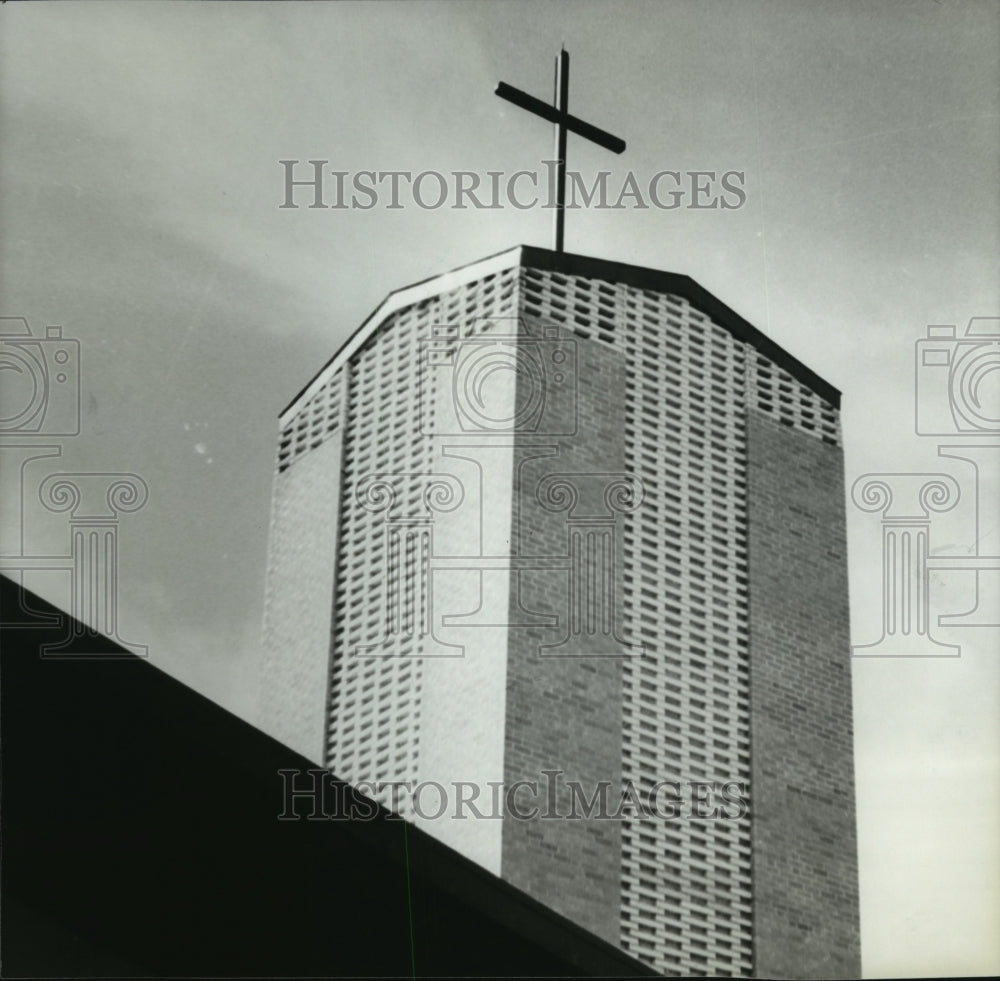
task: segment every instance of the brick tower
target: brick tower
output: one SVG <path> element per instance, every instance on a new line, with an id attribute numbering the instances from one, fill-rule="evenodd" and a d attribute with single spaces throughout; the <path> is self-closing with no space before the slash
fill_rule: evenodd
<path id="1" fill-rule="evenodd" d="M 778 977 L 856 977 L 860 973 L 843 470 L 837 391 L 687 277 L 528 247 L 520 247 L 391 294 L 282 414 L 271 526 L 261 716 L 265 729 L 347 781 L 405 785 L 405 792 L 377 797 L 490 870 L 664 973 Z M 669 814 L 587 808 L 602 787 L 617 802 L 626 789 L 678 798 Z M 485 802 L 513 787 L 525 791 L 502 819 Z M 743 807 L 702 807 L 723 786 Z M 442 786 L 445 806 L 409 791 Z M 478 806 L 456 819 L 455 795 Z M 542 808 L 521 807 L 537 790 Z"/>

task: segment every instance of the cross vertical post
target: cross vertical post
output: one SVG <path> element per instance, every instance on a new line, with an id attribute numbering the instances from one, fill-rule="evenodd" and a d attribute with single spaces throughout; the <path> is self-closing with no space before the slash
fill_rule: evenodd
<path id="1" fill-rule="evenodd" d="M 554 217 L 554 250 L 560 253 L 564 249 L 567 137 L 566 118 L 568 113 L 569 54 L 563 47 L 555 61 L 555 85 L 554 104 L 560 118 L 556 124 L 555 137 L 555 158 L 557 162 L 556 209 Z"/>
<path id="2" fill-rule="evenodd" d="M 499 82 L 495 90 L 496 95 L 550 122 L 555 124 L 556 194 L 554 225 L 554 251 L 559 252 L 564 251 L 567 133 L 573 132 L 616 154 L 624 152 L 626 145 L 624 141 L 568 113 L 569 54 L 563 47 L 556 59 L 554 106 L 549 104 L 503 82 Z"/>

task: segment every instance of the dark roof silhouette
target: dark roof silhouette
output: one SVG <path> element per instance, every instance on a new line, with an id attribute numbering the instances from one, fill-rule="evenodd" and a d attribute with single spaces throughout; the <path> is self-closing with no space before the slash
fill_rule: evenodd
<path id="1" fill-rule="evenodd" d="M 124 652 L 99 635 L 90 635 L 87 650 L 121 655 L 107 659 L 41 656 L 43 646 L 63 637 L 70 617 L 0 576 L 0 623 L 22 621 L 28 608 L 59 618 L 48 625 L 5 627 L 0 658 L 3 794 L 2 934 L 4 976 L 465 976 L 469 975 L 630 976 L 654 972 L 333 779 L 335 785 L 376 814 L 370 821 L 277 820 L 283 806 L 281 769 L 309 770 L 310 762 L 141 659 Z M 300 813 L 307 813 L 311 802 L 299 800 Z"/>

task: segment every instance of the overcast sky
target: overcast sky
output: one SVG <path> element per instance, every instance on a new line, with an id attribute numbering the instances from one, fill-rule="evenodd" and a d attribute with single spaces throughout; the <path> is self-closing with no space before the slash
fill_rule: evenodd
<path id="1" fill-rule="evenodd" d="M 971 467 L 937 457 L 937 442 L 914 433 L 914 343 L 930 324 L 966 324 L 973 316 L 1000 316 L 1000 71 L 1000 5 L 974 2 L 696 3 L 6 4 L 0 9 L 2 315 L 26 317 L 36 332 L 56 323 L 81 344 L 82 434 L 64 441 L 59 470 L 135 471 L 150 485 L 150 502 L 121 524 L 121 627 L 124 638 L 148 644 L 152 662 L 253 722 L 277 414 L 388 291 L 520 243 L 549 246 L 549 213 L 539 210 L 284 210 L 281 159 L 325 159 L 338 170 L 535 170 L 551 153 L 551 128 L 491 94 L 500 78 L 547 100 L 560 42 L 572 53 L 571 111 L 628 140 L 621 158 L 570 136 L 569 166 L 590 175 L 600 166 L 649 176 L 661 170 L 745 172 L 746 204 L 732 210 L 586 210 L 568 215 L 567 250 L 688 274 L 841 389 L 848 483 L 867 471 L 946 471 L 962 482 L 964 503 L 938 529 L 937 549 L 968 552 L 975 540 Z M 1000 759 L 1000 629 L 938 629 L 939 638 L 963 648 L 954 660 L 854 660 L 864 966 L 867 975 L 992 973 L 1000 969 Z M 879 635 L 879 518 L 848 507 L 854 642 L 869 643 Z M 65 550 L 66 524 L 27 504 L 27 552 Z M 971 573 L 936 573 L 935 611 L 953 613 L 973 604 Z M 17 526 L 10 464 L 0 448 L 6 541 Z M 999 552 L 996 508 L 979 523 L 980 550 Z M 62 606 L 69 601 L 61 582 L 35 586 Z M 43 460 L 24 476 L 33 487 L 54 465 Z M 997 466 L 980 475 L 996 501 Z"/>

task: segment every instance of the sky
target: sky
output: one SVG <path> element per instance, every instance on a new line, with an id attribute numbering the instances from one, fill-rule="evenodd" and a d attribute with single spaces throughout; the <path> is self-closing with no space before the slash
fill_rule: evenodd
<path id="1" fill-rule="evenodd" d="M 553 58 L 563 42 L 573 58 L 569 110 L 628 141 L 621 158 L 570 135 L 569 166 L 591 176 L 601 167 L 648 177 L 661 170 L 745 173 L 746 203 L 732 210 L 581 210 L 567 215 L 567 251 L 688 274 L 842 391 L 847 485 L 865 473 L 950 473 L 961 485 L 963 499 L 932 528 L 932 547 L 943 554 L 997 554 L 1000 465 L 989 457 L 978 474 L 985 505 L 975 523 L 973 467 L 938 455 L 939 438 L 915 433 L 915 345 L 930 324 L 966 325 L 972 317 L 1000 317 L 1000 5 L 975 2 L 670 2 L 418 3 L 5 3 L 0 10 L 0 315 L 26 318 L 36 336 L 52 324 L 80 342 L 80 434 L 57 440 L 62 456 L 17 466 L 14 434 L 0 439 L 2 554 L 24 526 L 24 555 L 64 553 L 68 523 L 38 507 L 36 485 L 52 471 L 135 472 L 149 485 L 149 503 L 120 520 L 120 635 L 148 647 L 151 662 L 250 721 L 255 719 L 270 499 L 279 412 L 389 291 L 521 243 L 550 247 L 550 213 L 539 209 L 284 209 L 283 159 L 325 159 L 337 171 L 534 170 L 552 154 L 551 127 L 492 95 L 500 79 L 548 100 Z M 937 627 L 938 639 L 961 647 L 961 657 L 853 660 L 863 959 L 867 977 L 1000 972 L 1000 627 Z M 870 644 L 880 633 L 880 522 L 847 503 L 853 643 Z M 935 570 L 931 585 L 935 613 L 958 613 L 975 602 L 973 573 Z M 51 574 L 30 581 L 47 599 L 68 605 L 65 577 Z M 995 370 L 983 391 L 1000 400 Z M 985 596 L 1000 577 L 988 572 L 981 583 Z"/>

